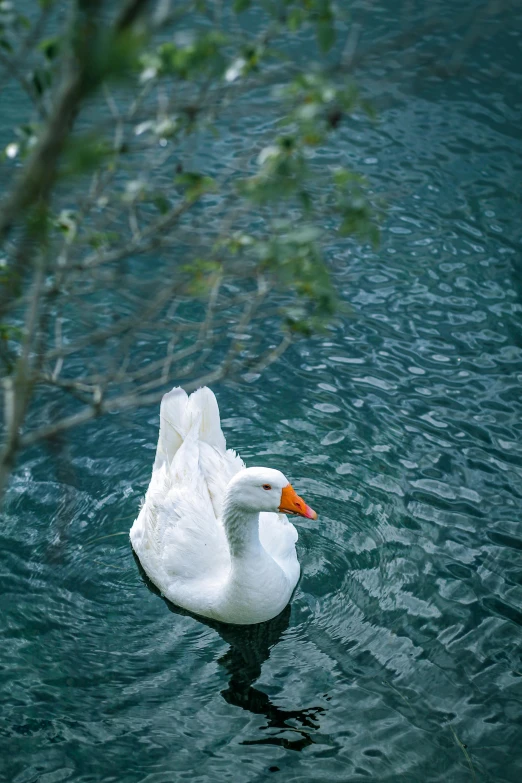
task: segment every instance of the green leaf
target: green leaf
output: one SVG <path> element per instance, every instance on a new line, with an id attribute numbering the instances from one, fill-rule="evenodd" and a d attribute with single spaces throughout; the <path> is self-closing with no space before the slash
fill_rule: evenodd
<path id="1" fill-rule="evenodd" d="M 51 85 L 52 81 L 52 74 L 48 68 L 42 68 L 34 71 L 31 77 L 32 84 L 35 91 L 39 96 L 43 94 Z"/>
<path id="2" fill-rule="evenodd" d="M 304 17 L 304 13 L 301 8 L 297 8 L 291 10 L 288 14 L 287 19 L 287 23 L 288 27 L 291 32 L 295 32 L 299 30 L 303 23 Z"/>
<path id="3" fill-rule="evenodd" d="M 379 248 L 380 242 L 380 232 L 379 228 L 376 224 L 372 222 L 368 227 L 367 231 L 367 235 L 368 239 L 372 246 L 375 250 Z"/>
<path id="4" fill-rule="evenodd" d="M 213 178 L 201 174 L 196 172 L 183 172 L 175 177 L 174 182 L 185 190 L 185 197 L 187 201 L 191 202 L 196 200 L 206 193 L 216 189 L 216 184 Z"/>
<path id="5" fill-rule="evenodd" d="M 189 42 L 180 45 L 174 41 L 166 42 L 159 46 L 156 53 L 159 59 L 159 73 L 164 74 L 174 74 L 179 78 L 185 80 L 193 79 L 202 73 L 214 75 L 220 75 L 224 70 L 226 62 L 222 49 L 227 39 L 220 31 L 212 30 L 192 37 Z M 149 52 L 145 57 L 150 60 L 151 56 Z"/>
<path id="6" fill-rule="evenodd" d="M 336 38 L 336 33 L 332 17 L 325 17 L 318 22 L 317 27 L 317 39 L 320 50 L 324 53 L 326 53 L 331 49 L 335 42 Z"/>
<path id="7" fill-rule="evenodd" d="M 100 232 L 92 233 L 88 236 L 88 240 L 89 245 L 95 249 L 98 249 L 109 246 L 116 243 L 120 239 L 120 235 L 116 232 L 106 231 L 108 232 Z"/>
<path id="8" fill-rule="evenodd" d="M 375 106 L 369 101 L 365 99 L 361 99 L 358 103 L 370 120 L 375 121 L 377 120 L 377 114 Z"/>
<path id="9" fill-rule="evenodd" d="M 153 199 L 153 203 L 161 214 L 166 214 L 169 210 L 171 206 L 169 200 L 162 194 L 158 194 Z"/>
<path id="10" fill-rule="evenodd" d="M 340 188 L 345 188 L 346 186 L 355 184 L 361 186 L 365 185 L 365 181 L 363 176 L 355 172 L 343 168 L 339 168 L 334 171 L 333 179 L 336 185 Z"/>
<path id="11" fill-rule="evenodd" d="M 187 293 L 196 297 L 206 297 L 214 284 L 221 270 L 221 263 L 217 261 L 211 261 L 206 259 L 196 258 L 189 263 L 182 266 L 182 271 L 189 275 L 190 279 L 187 288 Z"/>
<path id="12" fill-rule="evenodd" d="M 56 57 L 60 50 L 60 39 L 58 36 L 54 36 L 41 41 L 38 47 L 44 55 L 48 60 L 52 60 Z"/>
<path id="13" fill-rule="evenodd" d="M 109 157 L 113 152 L 106 140 L 96 137 L 98 136 L 90 135 L 69 140 L 68 144 L 65 150 L 65 174 L 69 175 L 73 175 L 87 172 L 99 165 Z"/>
<path id="14" fill-rule="evenodd" d="M 237 14 L 249 9 L 251 6 L 251 0 L 234 0 L 233 7 L 233 11 Z"/>

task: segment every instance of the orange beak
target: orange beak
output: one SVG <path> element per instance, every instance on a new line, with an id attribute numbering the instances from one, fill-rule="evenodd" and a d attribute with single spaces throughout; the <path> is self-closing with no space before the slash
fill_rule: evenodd
<path id="1" fill-rule="evenodd" d="M 281 498 L 279 509 L 280 513 L 287 513 L 296 514 L 306 518 L 313 519 L 317 519 L 317 513 L 306 504 L 302 498 L 298 495 L 290 484 L 289 484 L 282 489 Z"/>

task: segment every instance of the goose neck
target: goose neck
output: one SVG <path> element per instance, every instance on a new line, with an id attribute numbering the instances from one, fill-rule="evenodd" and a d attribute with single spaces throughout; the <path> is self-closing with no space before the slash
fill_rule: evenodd
<path id="1" fill-rule="evenodd" d="M 238 506 L 231 497 L 226 497 L 223 512 L 223 524 L 227 537 L 232 558 L 245 558 L 258 555 L 261 545 L 259 538 L 259 513 Z"/>

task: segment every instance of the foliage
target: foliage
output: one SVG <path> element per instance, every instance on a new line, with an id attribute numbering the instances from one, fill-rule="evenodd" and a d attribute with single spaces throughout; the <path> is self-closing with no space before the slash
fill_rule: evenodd
<path id="1" fill-rule="evenodd" d="M 351 77 L 332 65 L 333 46 L 346 25 L 330 0 L 287 0 L 259 5 L 243 0 L 223 3 L 192 0 L 182 3 L 134 1 L 125 3 L 79 0 L 65 10 L 61 3 L 44 0 L 26 17 L 13 2 L 0 2 L 0 65 L 30 100 L 27 113 L 5 147 L 0 172 L 7 185 L 0 212 L 0 237 L 4 245 L 0 284 L 0 351 L 6 399 L 4 468 L 9 469 L 17 450 L 101 414 L 156 400 L 168 385 L 178 381 L 189 387 L 224 377 L 258 373 L 296 338 L 325 327 L 339 308 L 323 251 L 332 232 L 376 244 L 379 234 L 364 180 L 354 172 L 314 164 L 316 152 L 332 145 L 347 115 L 368 112 Z M 214 152 L 210 164 L 205 152 L 230 140 L 235 170 Z M 252 112 L 237 134 L 246 107 Z"/>

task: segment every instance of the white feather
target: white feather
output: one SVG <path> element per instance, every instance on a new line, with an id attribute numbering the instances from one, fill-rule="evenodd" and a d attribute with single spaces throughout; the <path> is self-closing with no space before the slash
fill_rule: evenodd
<path id="1" fill-rule="evenodd" d="M 225 495 L 229 482 L 246 468 L 240 457 L 228 449 L 221 428 L 217 401 L 209 388 L 201 388 L 188 397 L 182 389 L 174 389 L 163 397 L 160 410 L 160 428 L 157 450 L 150 484 L 142 508 L 130 532 L 132 545 L 146 573 L 167 598 L 193 612 L 229 622 L 250 623 L 269 619 L 283 609 L 290 597 L 299 576 L 299 568 L 295 548 L 298 533 L 283 514 L 261 511 L 257 524 L 259 549 L 239 560 L 232 556 L 222 518 Z M 263 471 L 281 477 L 282 487 L 287 480 L 279 472 L 256 468 L 255 481 L 263 481 Z M 251 475 L 247 470 L 242 481 Z"/>

